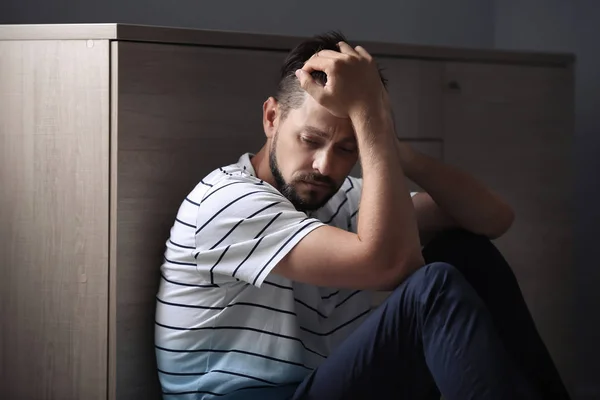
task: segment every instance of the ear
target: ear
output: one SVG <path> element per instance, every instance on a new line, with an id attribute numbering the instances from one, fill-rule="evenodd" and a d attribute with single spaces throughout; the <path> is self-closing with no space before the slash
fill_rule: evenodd
<path id="1" fill-rule="evenodd" d="M 270 139 L 274 137 L 279 123 L 279 111 L 278 102 L 273 97 L 269 97 L 263 104 L 263 126 L 266 137 Z"/>

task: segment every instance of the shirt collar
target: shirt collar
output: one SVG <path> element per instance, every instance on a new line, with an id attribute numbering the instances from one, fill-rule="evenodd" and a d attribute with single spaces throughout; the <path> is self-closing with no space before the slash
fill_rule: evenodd
<path id="1" fill-rule="evenodd" d="M 256 177 L 256 173 L 254 169 L 250 160 L 255 155 L 251 153 L 244 153 L 239 159 L 237 163 L 238 166 L 245 172 L 251 175 L 252 176 Z"/>

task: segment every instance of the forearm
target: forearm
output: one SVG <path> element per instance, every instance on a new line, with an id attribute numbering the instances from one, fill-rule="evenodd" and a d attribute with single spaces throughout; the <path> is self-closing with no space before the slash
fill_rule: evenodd
<path id="1" fill-rule="evenodd" d="M 513 212 L 510 206 L 502 199 L 469 174 L 459 169 L 416 151 L 407 151 L 398 140 L 397 147 L 403 155 L 403 165 L 406 176 L 425 190 L 442 210 L 461 228 L 493 238 L 500 236 L 508 230 L 514 218 Z"/>
<path id="2" fill-rule="evenodd" d="M 353 125 L 355 129 L 358 142 L 363 174 L 363 186 L 357 232 L 361 240 L 369 241 L 378 254 L 389 254 L 392 258 L 391 263 L 398 262 L 412 264 L 421 260 L 420 245 L 416 218 L 408 190 L 405 185 L 400 156 L 395 145 L 395 137 L 392 120 L 388 113 L 378 114 L 372 113 L 366 118 L 359 117 L 353 118 Z"/>

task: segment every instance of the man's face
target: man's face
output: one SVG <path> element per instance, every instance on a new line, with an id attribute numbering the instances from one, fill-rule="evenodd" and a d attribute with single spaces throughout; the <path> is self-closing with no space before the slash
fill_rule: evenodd
<path id="1" fill-rule="evenodd" d="M 298 210 L 305 211 L 315 210 L 323 206 L 337 192 L 358 159 L 358 147 L 350 119 L 334 117 L 328 110 L 317 103 L 312 97 L 307 95 L 301 108 L 290 110 L 286 117 L 280 124 L 272 140 L 269 157 L 270 168 L 279 190 Z"/>

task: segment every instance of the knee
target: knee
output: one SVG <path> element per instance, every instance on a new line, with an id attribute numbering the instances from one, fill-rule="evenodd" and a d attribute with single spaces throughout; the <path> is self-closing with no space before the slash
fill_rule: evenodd
<path id="1" fill-rule="evenodd" d="M 456 285 L 457 283 L 461 284 L 464 279 L 459 270 L 452 265 L 446 262 L 433 262 L 422 267 L 417 276 L 423 286 L 435 289 L 447 288 L 447 287 Z"/>
<path id="2" fill-rule="evenodd" d="M 445 262 L 433 262 L 422 267 L 416 271 L 410 276 L 396 289 L 394 293 L 400 295 L 401 292 L 403 297 L 410 296 L 416 298 L 423 299 L 429 296 L 435 296 L 442 291 L 454 291 L 456 288 L 461 289 L 467 284 L 462 275 L 453 265 Z"/>
<path id="3" fill-rule="evenodd" d="M 412 310 L 420 310 L 427 313 L 436 303 L 443 302 L 448 302 L 452 304 L 479 304 L 481 303 L 474 289 L 466 280 L 460 271 L 450 264 L 445 262 L 434 262 L 424 266 L 416 271 L 399 286 L 392 294 L 388 300 L 393 307 L 397 307 L 401 309 L 407 309 L 407 303 Z"/>
<path id="4" fill-rule="evenodd" d="M 445 262 L 433 262 L 424 266 L 419 270 L 415 273 L 419 274 L 424 281 L 445 281 L 450 278 L 454 276 L 460 275 L 460 273 L 454 266 L 449 263 Z"/>

